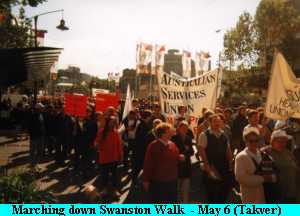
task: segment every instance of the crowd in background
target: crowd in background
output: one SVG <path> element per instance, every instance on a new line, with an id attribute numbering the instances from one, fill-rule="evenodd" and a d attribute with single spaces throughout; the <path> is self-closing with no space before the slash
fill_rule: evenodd
<path id="1" fill-rule="evenodd" d="M 104 112 L 96 112 L 93 103 L 87 107 L 87 116 L 83 118 L 65 115 L 63 101 L 59 99 L 55 100 L 39 100 L 35 105 L 25 99 L 12 106 L 9 100 L 2 101 L 0 105 L 2 126 L 12 125 L 16 132 L 16 139 L 23 138 L 18 136 L 22 130 L 28 132 L 30 140 L 30 157 L 32 168 L 39 170 L 38 165 L 45 156 L 52 156 L 58 166 L 63 166 L 69 159 L 74 169 L 83 177 L 88 176 L 90 172 L 96 172 L 99 165 L 102 179 L 101 183 L 104 188 L 101 192 L 101 197 L 109 194 L 118 197 L 118 184 L 120 180 L 118 174 L 118 168 L 120 164 L 132 170 L 130 174 L 133 186 L 142 186 L 147 193 L 149 203 L 189 203 L 190 182 L 192 175 L 192 158 L 194 154 L 200 162 L 200 168 L 205 172 L 202 179 L 208 203 L 225 203 L 230 192 L 233 188 L 240 193 L 242 203 L 298 203 L 300 152 L 300 137 L 299 120 L 275 121 L 265 117 L 263 108 L 242 105 L 238 107 L 227 107 L 219 105 L 215 110 L 203 109 L 196 125 L 196 130 L 191 127 L 191 122 L 185 106 L 178 106 L 178 113 L 173 120 L 162 114 L 160 104 L 147 99 L 133 100 L 131 104 L 133 108 L 123 120 L 122 118 L 124 102 L 120 102 L 119 108 L 110 107 Z"/>

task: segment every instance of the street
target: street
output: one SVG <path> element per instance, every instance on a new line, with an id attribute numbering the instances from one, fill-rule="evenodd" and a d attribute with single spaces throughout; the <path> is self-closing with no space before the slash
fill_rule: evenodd
<path id="1" fill-rule="evenodd" d="M 91 171 L 88 177 L 84 177 L 78 174 L 70 165 L 69 159 L 64 166 L 57 166 L 54 162 L 54 160 L 46 156 L 39 165 L 41 169 L 37 176 L 37 183 L 42 190 L 47 190 L 54 194 L 57 198 L 59 203 L 86 203 L 90 202 L 87 196 L 85 195 L 84 190 L 91 185 L 95 186 L 99 192 L 101 189 L 101 184 L 99 180 L 99 176 L 100 172 L 99 168 Z M 12 138 L 7 137 L 2 134 L 0 137 L 0 166 L 7 166 L 8 173 L 20 169 L 29 168 L 29 139 L 15 142 Z M 97 202 L 106 203 L 147 203 L 145 192 L 142 188 L 141 184 L 137 186 L 132 186 L 129 174 L 131 170 L 126 170 L 122 167 L 119 167 L 119 172 L 121 179 L 119 190 L 121 195 L 119 200 L 113 200 L 101 199 Z M 193 164 L 193 169 L 191 181 L 190 203 L 201 203 L 205 202 L 205 191 L 201 181 L 201 172 L 198 160 L 194 157 L 192 158 Z M 228 202 L 233 203 L 238 202 L 238 197 L 231 193 L 228 199 Z"/>

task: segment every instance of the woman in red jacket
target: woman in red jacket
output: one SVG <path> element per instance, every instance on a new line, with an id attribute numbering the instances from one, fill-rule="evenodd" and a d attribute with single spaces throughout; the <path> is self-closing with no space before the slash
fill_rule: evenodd
<path id="1" fill-rule="evenodd" d="M 98 148 L 99 154 L 99 159 L 98 161 L 101 167 L 102 172 L 101 173 L 103 180 L 104 189 L 102 193 L 106 195 L 108 191 L 109 175 L 111 173 L 111 181 L 113 188 L 113 195 L 118 196 L 117 187 L 118 183 L 117 172 L 117 166 L 120 161 L 122 161 L 123 151 L 120 137 L 117 128 L 117 120 L 113 115 L 106 120 L 104 128 L 101 128 L 98 133 L 95 142 L 95 146 L 99 147 Z"/>

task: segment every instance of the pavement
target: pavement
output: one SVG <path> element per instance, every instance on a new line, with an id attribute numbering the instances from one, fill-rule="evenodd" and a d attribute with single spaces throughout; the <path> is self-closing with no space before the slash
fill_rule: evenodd
<path id="1" fill-rule="evenodd" d="M 96 168 L 89 171 L 87 176 L 80 175 L 77 171 L 72 168 L 70 160 L 66 161 L 66 165 L 58 166 L 56 165 L 52 157 L 45 156 L 39 165 L 41 169 L 37 177 L 37 182 L 40 189 L 49 191 L 57 197 L 59 203 L 89 203 L 90 201 L 84 191 L 92 185 L 98 192 L 101 191 L 101 184 L 99 178 L 101 174 L 98 168 Z M 27 169 L 29 166 L 29 140 L 20 140 L 16 141 L 10 136 L 6 136 L 3 130 L 0 134 L 0 166 L 6 166 L 8 173 L 16 169 Z M 131 184 L 130 173 L 132 171 L 121 166 L 119 168 L 119 173 L 121 181 L 119 186 L 119 190 L 121 195 L 119 200 L 116 200 L 108 198 L 102 198 L 95 201 L 98 203 L 146 203 L 146 196 L 141 183 L 136 186 Z M 190 203 L 205 203 L 205 189 L 202 184 L 201 178 L 202 174 L 199 163 L 196 158 L 192 158 L 193 164 L 193 169 L 191 181 Z M 228 199 L 228 203 L 239 203 L 239 197 L 232 193 L 231 193 Z"/>

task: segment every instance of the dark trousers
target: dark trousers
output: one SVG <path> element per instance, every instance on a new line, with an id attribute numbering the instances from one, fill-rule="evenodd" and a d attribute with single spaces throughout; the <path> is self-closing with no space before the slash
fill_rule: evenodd
<path id="1" fill-rule="evenodd" d="M 64 163 L 65 160 L 67 155 L 67 152 L 65 139 L 64 139 L 61 137 L 57 136 L 56 138 L 55 149 L 55 159 L 56 163 Z"/>
<path id="2" fill-rule="evenodd" d="M 55 146 L 56 141 L 56 137 L 52 135 L 49 135 L 45 137 L 45 148 L 47 148 L 47 151 L 48 155 L 51 155 Z"/>
<path id="3" fill-rule="evenodd" d="M 173 180 L 175 181 L 165 182 L 150 182 L 148 194 L 149 198 L 149 203 L 176 203 L 178 202 L 177 197 L 177 180 Z"/>
<path id="4" fill-rule="evenodd" d="M 41 159 L 43 154 L 44 148 L 44 137 L 42 136 L 40 137 L 31 137 L 30 140 L 30 155 L 31 165 L 35 165 L 40 162 Z"/>
<path id="5" fill-rule="evenodd" d="M 211 204 L 223 204 L 225 203 L 229 193 L 230 187 L 228 183 L 229 182 L 223 181 L 215 180 L 207 176 L 209 175 L 205 174 L 204 179 L 204 186 L 205 184 L 207 198 L 207 202 Z"/>
<path id="6" fill-rule="evenodd" d="M 117 167 L 118 163 L 116 162 L 112 162 L 114 163 L 101 164 L 101 169 L 102 183 L 104 187 L 108 186 L 108 183 L 111 182 L 112 184 L 112 186 L 116 187 L 118 186 L 118 182 Z M 109 178 L 110 176 L 111 173 L 111 178 Z"/>

